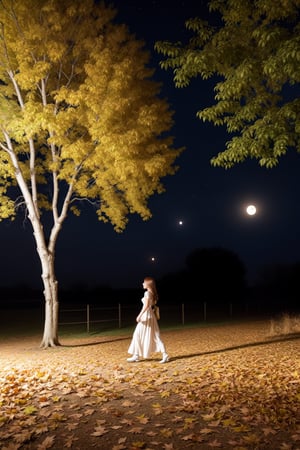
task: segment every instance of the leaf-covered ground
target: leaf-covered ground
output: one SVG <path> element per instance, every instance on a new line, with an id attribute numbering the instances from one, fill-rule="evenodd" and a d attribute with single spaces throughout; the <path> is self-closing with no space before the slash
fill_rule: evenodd
<path id="1" fill-rule="evenodd" d="M 175 330 L 161 333 L 172 361 L 159 365 L 160 355 L 153 355 L 153 359 L 136 363 L 127 363 L 127 351 L 131 336 L 89 337 L 83 339 L 65 338 L 61 340 L 62 346 L 55 349 L 45 350 L 39 349 L 39 336 L 0 343 L 0 449 L 80 449 L 129 450 L 144 449 L 153 450 L 212 449 L 300 449 L 300 334 L 272 337 L 268 336 L 268 322 L 259 321 L 246 324 Z"/>

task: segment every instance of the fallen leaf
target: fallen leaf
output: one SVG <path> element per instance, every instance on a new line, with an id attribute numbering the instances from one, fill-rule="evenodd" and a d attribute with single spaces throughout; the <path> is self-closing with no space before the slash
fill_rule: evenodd
<path id="1" fill-rule="evenodd" d="M 56 436 L 49 436 L 45 438 L 42 443 L 37 446 L 37 450 L 45 450 L 52 447 L 54 443 L 55 437 Z"/>

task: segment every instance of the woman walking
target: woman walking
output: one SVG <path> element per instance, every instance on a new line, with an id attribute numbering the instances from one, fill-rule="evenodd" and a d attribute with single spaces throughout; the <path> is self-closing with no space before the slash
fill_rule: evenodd
<path id="1" fill-rule="evenodd" d="M 162 352 L 162 359 L 159 363 L 165 363 L 169 361 L 169 357 L 166 351 L 165 346 L 160 337 L 160 332 L 156 317 L 153 308 L 157 304 L 158 298 L 155 281 L 152 277 L 146 277 L 143 283 L 143 287 L 145 290 L 144 296 L 142 299 L 143 306 L 139 314 L 136 319 L 137 323 L 128 352 L 133 356 L 127 359 L 128 362 L 138 362 L 140 357 L 148 359 L 152 353 L 157 352 Z"/>

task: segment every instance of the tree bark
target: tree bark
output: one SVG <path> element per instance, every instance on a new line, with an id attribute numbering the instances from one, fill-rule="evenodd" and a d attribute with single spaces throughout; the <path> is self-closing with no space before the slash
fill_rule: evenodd
<path id="1" fill-rule="evenodd" d="M 43 229 L 40 222 L 36 217 L 32 218 L 30 217 L 34 232 L 34 236 L 37 246 L 37 251 L 41 262 L 42 272 L 42 279 L 44 288 L 45 310 L 44 332 L 40 346 L 44 348 L 53 347 L 60 345 L 58 338 L 58 313 L 59 309 L 58 294 L 58 283 L 55 274 L 54 262 L 55 260 L 55 246 L 60 226 L 53 227 L 48 246 L 47 247 Z"/>
<path id="2" fill-rule="evenodd" d="M 58 338 L 58 315 L 59 307 L 58 296 L 57 281 L 55 277 L 53 265 L 51 256 L 46 263 L 45 261 L 42 265 L 44 266 L 48 264 L 48 276 L 42 275 L 44 286 L 45 308 L 45 314 L 44 329 L 42 341 L 40 346 L 44 348 L 50 347 L 54 347 L 60 345 Z"/>
<path id="3" fill-rule="evenodd" d="M 58 294 L 58 283 L 55 274 L 54 264 L 55 258 L 55 245 L 56 239 L 50 238 L 50 244 L 46 247 L 43 231 L 40 227 L 38 227 L 34 234 L 37 244 L 37 250 L 40 258 L 42 269 L 42 278 L 44 287 L 45 309 L 44 331 L 42 341 L 40 346 L 44 348 L 53 347 L 60 345 L 58 338 L 58 313 L 59 309 Z M 55 234 L 57 238 L 57 233 L 55 233 Z"/>

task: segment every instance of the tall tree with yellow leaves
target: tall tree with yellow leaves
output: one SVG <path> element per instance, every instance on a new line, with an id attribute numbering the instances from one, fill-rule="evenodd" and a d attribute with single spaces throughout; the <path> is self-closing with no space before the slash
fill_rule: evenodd
<path id="1" fill-rule="evenodd" d="M 143 44 L 130 35 L 126 26 L 114 23 L 115 10 L 88 0 L 0 0 L 0 219 L 13 219 L 20 207 L 25 207 L 32 229 L 41 264 L 45 301 L 45 323 L 41 347 L 59 346 L 58 331 L 58 285 L 55 273 L 55 253 L 57 238 L 69 212 L 79 215 L 82 200 L 92 201 L 97 207 L 98 218 L 103 221 L 110 221 L 117 232 L 124 230 L 130 213 L 137 213 L 145 220 L 151 217 L 148 202 L 149 197 L 164 190 L 161 178 L 175 173 L 174 161 L 181 151 L 173 149 L 173 139 L 165 136 L 172 126 L 172 114 L 166 101 L 159 98 L 160 86 L 152 80 L 153 71 L 148 68 L 149 56 L 143 48 Z M 51 226 L 44 217 L 49 218 L 50 210 Z"/>

